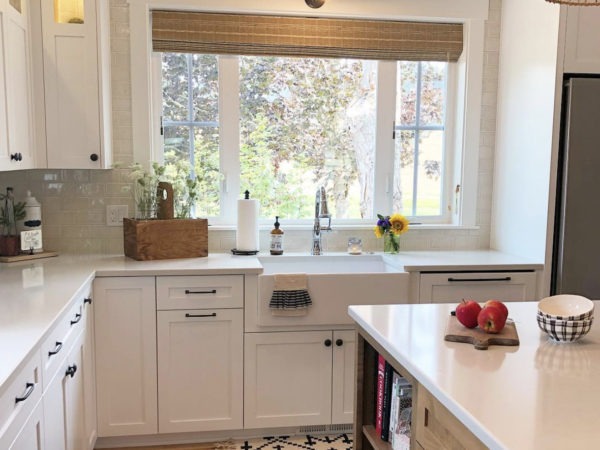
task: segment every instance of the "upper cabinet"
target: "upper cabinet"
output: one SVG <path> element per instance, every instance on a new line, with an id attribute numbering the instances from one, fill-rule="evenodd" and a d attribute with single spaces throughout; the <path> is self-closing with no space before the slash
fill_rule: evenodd
<path id="1" fill-rule="evenodd" d="M 564 56 L 564 73 L 587 73 L 600 74 L 600 53 L 598 50 L 600 47 L 600 8 L 596 7 L 565 7 L 566 13 L 566 30 Z"/>
<path id="2" fill-rule="evenodd" d="M 31 63 L 30 30 L 28 10 L 29 5 L 28 0 L 0 0 L 0 170 L 13 170 L 34 168 L 33 135 L 33 121 Z"/>
<path id="3" fill-rule="evenodd" d="M 109 2 L 98 0 L 36 0 L 32 20 L 35 25 L 34 44 L 36 71 L 36 95 L 37 143 L 41 161 L 38 167 L 98 169 L 111 167 L 111 135 Z"/>

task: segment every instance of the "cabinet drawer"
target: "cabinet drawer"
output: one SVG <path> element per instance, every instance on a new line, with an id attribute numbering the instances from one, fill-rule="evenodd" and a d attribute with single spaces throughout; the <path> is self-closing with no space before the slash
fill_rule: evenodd
<path id="1" fill-rule="evenodd" d="M 225 275 L 221 276 L 173 276 L 157 277 L 157 310 L 194 309 L 237 308 L 243 307 L 244 299 L 243 294 L 244 279 L 243 275 Z"/>
<path id="2" fill-rule="evenodd" d="M 84 326 L 86 320 L 84 316 L 86 308 L 89 307 L 88 302 L 91 302 L 91 285 L 87 284 L 76 296 L 76 300 L 64 315 L 59 319 L 50 333 L 41 346 L 42 372 L 43 390 L 45 391 L 48 384 L 53 377 L 67 353 L 75 338 Z"/>
<path id="3" fill-rule="evenodd" d="M 13 441 L 31 413 L 40 400 L 42 394 L 41 383 L 41 364 L 39 352 L 35 352 L 28 360 L 25 365 L 17 374 L 0 396 L 0 448 L 7 448 Z"/>
<path id="4" fill-rule="evenodd" d="M 459 302 L 464 298 L 470 298 L 480 302 L 493 298 L 503 301 L 524 301 L 536 299 L 536 272 L 485 272 L 469 273 L 461 272 L 453 273 L 443 273 L 421 274 L 420 281 L 419 299 L 421 303 L 446 303 Z"/>
<path id="5" fill-rule="evenodd" d="M 488 448 L 474 435 L 428 391 L 419 385 L 417 397 L 417 406 L 416 417 L 413 415 L 413 425 L 415 428 L 415 439 L 419 444 L 419 448 L 435 450 L 448 449 L 466 449 L 473 450 Z"/>

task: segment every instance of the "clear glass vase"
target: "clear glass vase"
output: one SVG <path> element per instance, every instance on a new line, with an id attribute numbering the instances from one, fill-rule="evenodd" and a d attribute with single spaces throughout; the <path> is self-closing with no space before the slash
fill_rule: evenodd
<path id="1" fill-rule="evenodd" d="M 384 253 L 393 254 L 399 254 L 399 235 L 396 235 L 390 232 L 386 232 L 383 236 L 384 242 Z"/>

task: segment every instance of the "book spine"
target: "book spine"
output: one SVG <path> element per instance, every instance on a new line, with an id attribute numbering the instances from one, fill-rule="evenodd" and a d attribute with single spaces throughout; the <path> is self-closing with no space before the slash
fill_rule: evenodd
<path id="1" fill-rule="evenodd" d="M 400 400 L 398 394 L 400 379 L 400 375 L 394 371 L 393 374 L 390 411 L 389 435 L 388 442 L 394 447 L 395 432 L 397 427 L 399 410 L 399 404 Z"/>
<path id="2" fill-rule="evenodd" d="M 381 433 L 380 436 L 383 441 L 388 441 L 389 437 L 390 412 L 391 400 L 392 389 L 393 373 L 393 368 L 389 363 L 385 362 L 384 373 L 384 389 L 383 396 L 382 419 Z"/>
<path id="3" fill-rule="evenodd" d="M 378 355 L 377 376 L 377 391 L 376 406 L 375 429 L 376 433 L 379 437 L 381 435 L 383 419 L 383 408 L 384 386 L 385 366 L 386 362 L 382 355 Z"/>

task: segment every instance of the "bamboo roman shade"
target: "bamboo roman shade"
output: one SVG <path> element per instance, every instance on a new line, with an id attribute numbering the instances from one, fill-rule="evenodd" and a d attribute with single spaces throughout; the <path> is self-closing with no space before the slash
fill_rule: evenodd
<path id="1" fill-rule="evenodd" d="M 411 22 L 326 18 L 291 17 L 154 10 L 152 14 L 152 38 L 154 51 L 255 55 L 300 56 L 307 57 L 343 57 L 363 59 L 392 60 L 455 61 L 459 58 L 463 48 L 463 24 L 445 23 Z"/>

